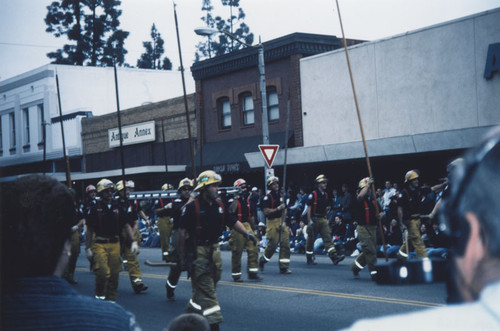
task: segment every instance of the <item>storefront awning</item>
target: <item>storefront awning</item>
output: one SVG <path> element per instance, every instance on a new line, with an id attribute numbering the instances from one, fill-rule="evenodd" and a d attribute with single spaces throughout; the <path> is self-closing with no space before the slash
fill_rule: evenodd
<path id="1" fill-rule="evenodd" d="M 204 144 L 202 152 L 203 158 L 203 169 L 212 169 L 219 173 L 233 173 L 246 172 L 251 170 L 245 157 L 245 153 L 259 152 L 258 145 L 262 144 L 262 136 L 250 136 L 252 137 L 247 137 Z M 285 132 L 270 133 L 270 144 L 280 145 L 281 149 L 285 144 Z M 200 155 L 196 155 L 198 168 L 200 165 Z M 292 130 L 289 133 L 289 139 L 293 134 Z"/>

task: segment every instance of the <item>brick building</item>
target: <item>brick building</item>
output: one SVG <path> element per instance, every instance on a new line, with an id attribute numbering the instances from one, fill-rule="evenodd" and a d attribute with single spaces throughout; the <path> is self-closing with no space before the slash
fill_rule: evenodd
<path id="1" fill-rule="evenodd" d="M 263 143 L 262 126 L 262 102 L 259 83 L 258 52 L 257 48 L 247 48 L 195 63 L 191 68 L 195 83 L 199 114 L 197 118 L 198 128 L 198 151 L 197 158 L 198 166 L 203 169 L 212 169 L 224 175 L 224 183 L 229 184 L 239 176 L 243 176 L 257 185 L 263 176 L 262 169 L 256 170 L 250 169 L 244 157 L 245 153 L 258 151 L 258 145 Z M 265 64 L 266 87 L 268 111 L 269 137 L 270 144 L 284 145 L 287 139 L 289 146 L 303 146 L 303 134 L 301 96 L 300 59 L 313 55 L 337 49 L 342 47 L 341 40 L 334 36 L 295 33 L 263 43 Z M 288 138 L 286 134 L 286 122 L 288 103 L 290 107 Z M 348 40 L 349 45 L 363 42 L 358 40 Z"/>
<path id="2" fill-rule="evenodd" d="M 136 183 L 138 190 L 146 190 L 159 189 L 164 182 L 169 182 L 175 185 L 179 179 L 185 176 L 186 165 L 191 164 L 189 138 L 186 122 L 185 104 L 183 96 L 167 100 L 121 111 L 122 134 L 124 138 L 123 149 L 125 174 L 127 179 L 133 179 Z M 117 143 L 112 141 L 114 137 L 118 137 L 118 122 L 116 112 L 102 116 L 82 119 L 82 139 L 85 174 L 81 176 L 84 185 L 95 183 L 97 178 L 105 177 L 115 181 L 121 176 L 121 155 L 118 138 L 114 139 Z M 192 135 L 196 134 L 196 126 L 194 106 L 195 95 L 190 93 L 187 97 Z M 127 138 L 132 138 L 142 132 L 146 132 L 149 138 L 127 142 Z M 126 130 L 131 132 L 130 137 L 126 136 Z M 168 175 L 166 171 L 166 164 L 168 168 Z"/>

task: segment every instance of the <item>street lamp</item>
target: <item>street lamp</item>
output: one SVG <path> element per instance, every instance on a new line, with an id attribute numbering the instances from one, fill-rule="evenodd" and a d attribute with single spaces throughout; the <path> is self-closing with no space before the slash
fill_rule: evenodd
<path id="1" fill-rule="evenodd" d="M 194 30 L 196 34 L 203 36 L 210 36 L 216 33 L 220 33 L 224 34 L 243 45 L 252 48 L 258 48 L 258 65 L 260 76 L 260 90 L 262 102 L 262 125 L 263 145 L 269 145 L 268 111 L 267 104 L 266 84 L 265 75 L 264 53 L 264 49 L 263 44 L 259 41 L 259 45 L 250 45 L 239 39 L 234 35 L 228 31 L 215 29 L 215 28 L 204 27 L 202 28 L 197 28 Z M 264 180 L 264 191 L 266 188 L 266 184 L 267 164 L 268 163 L 264 162 Z"/>

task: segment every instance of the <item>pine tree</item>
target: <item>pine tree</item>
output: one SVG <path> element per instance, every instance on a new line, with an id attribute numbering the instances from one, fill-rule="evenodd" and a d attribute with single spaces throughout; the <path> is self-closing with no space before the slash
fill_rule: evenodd
<path id="1" fill-rule="evenodd" d="M 212 17 L 213 7 L 210 0 L 203 0 L 202 11 L 206 12 L 205 16 L 200 19 L 206 24 L 207 28 L 208 27 L 226 31 L 232 34 L 238 39 L 250 45 L 254 42 L 254 37 L 244 20 L 246 16 L 242 8 L 240 8 L 239 0 L 221 0 L 222 5 L 225 7 L 229 7 L 230 14 L 228 19 L 225 19 L 220 16 Z M 220 33 L 209 38 L 207 41 L 201 42 L 196 46 L 195 61 L 197 61 L 214 56 L 220 55 L 246 47 L 223 33 Z M 237 9 L 237 15 L 232 14 L 234 9 Z"/>
<path id="2" fill-rule="evenodd" d="M 207 41 L 203 41 L 198 43 L 196 47 L 195 58 L 195 63 L 202 59 L 211 57 L 211 51 L 210 42 L 211 37 L 209 37 Z M 203 0 L 202 9 L 201 7 L 202 12 L 205 12 L 205 16 L 200 18 L 207 27 L 214 28 L 215 26 L 215 20 L 212 15 L 213 7 L 210 0 Z"/>
<path id="3" fill-rule="evenodd" d="M 154 22 L 151 29 L 151 34 L 152 41 L 143 42 L 143 46 L 145 49 L 145 53 L 141 54 L 141 58 L 137 62 L 137 67 L 141 68 L 150 69 L 155 69 L 172 70 L 172 64 L 168 58 L 168 57 L 163 58 L 162 62 L 161 58 L 164 52 L 164 41 L 161 37 L 161 34 L 157 30 Z"/>
<path id="4" fill-rule="evenodd" d="M 47 27 L 46 31 L 57 37 L 66 36 L 70 43 L 55 51 L 47 54 L 48 58 L 53 59 L 52 63 L 99 66 L 111 66 L 115 60 L 117 64 L 124 64 L 124 57 L 127 52 L 123 44 L 129 33 L 118 28 L 120 24 L 119 19 L 121 12 L 118 8 L 122 1 L 117 0 L 62 0 L 53 2 L 47 7 L 48 11 L 45 20 Z"/>

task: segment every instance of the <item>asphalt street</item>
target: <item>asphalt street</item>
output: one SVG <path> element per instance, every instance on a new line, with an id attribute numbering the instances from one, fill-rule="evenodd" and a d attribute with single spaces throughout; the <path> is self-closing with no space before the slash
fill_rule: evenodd
<path id="1" fill-rule="evenodd" d="M 445 304 L 445 283 L 438 283 L 415 285 L 379 285 L 371 281 L 367 270 L 361 271 L 359 280 L 353 277 L 349 267 L 354 258 L 348 257 L 335 267 L 326 256 L 317 256 L 318 265 L 310 266 L 306 264 L 304 255 L 291 254 L 291 275 L 283 275 L 279 273 L 276 253 L 262 272 L 263 281 L 251 281 L 246 278 L 242 284 L 233 282 L 231 276 L 231 251 L 222 251 L 223 267 L 222 278 L 217 287 L 217 293 L 225 320 L 221 325 L 221 330 L 335 330 L 349 326 L 360 318 L 375 317 L 398 313 L 420 310 Z M 144 281 L 150 288 L 142 294 L 134 294 L 126 271 L 121 271 L 117 303 L 134 313 L 141 327 L 146 331 L 163 330 L 173 318 L 184 312 L 185 307 L 191 296 L 191 285 L 184 272 L 176 289 L 176 301 L 167 301 L 165 285 L 169 267 L 153 267 L 143 264 L 147 260 L 160 262 L 161 253 L 159 248 L 141 248 L 140 258 Z M 93 296 L 94 275 L 89 270 L 89 265 L 82 246 L 82 251 L 78 259 L 75 279 L 79 282 L 74 288 L 82 294 Z M 246 253 L 244 253 L 243 268 L 246 268 Z"/>

